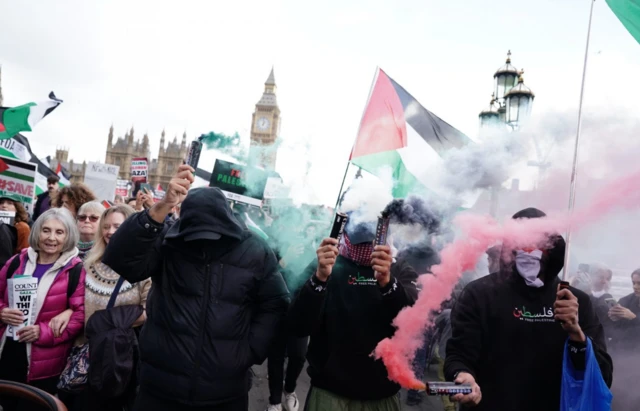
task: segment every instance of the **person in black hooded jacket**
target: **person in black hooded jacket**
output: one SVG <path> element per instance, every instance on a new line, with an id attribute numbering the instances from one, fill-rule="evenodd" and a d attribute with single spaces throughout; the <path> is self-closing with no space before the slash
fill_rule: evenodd
<path id="1" fill-rule="evenodd" d="M 265 242 L 250 231 L 234 217 L 223 193 L 217 188 L 197 188 L 187 193 L 193 180 L 193 169 L 183 164 L 169 184 L 165 197 L 150 209 L 134 215 L 127 219 L 113 236 L 103 257 L 103 262 L 131 283 L 153 277 L 153 285 L 147 301 L 147 321 L 140 335 L 141 366 L 139 395 L 134 409 L 141 411 L 192 410 L 247 411 L 250 367 L 263 362 L 275 333 L 284 317 L 289 303 L 288 291 L 278 270 L 276 258 Z M 166 217 L 178 202 L 182 202 L 181 218 L 174 223 L 165 222 Z"/>
<path id="2" fill-rule="evenodd" d="M 471 282 L 464 290 L 453 308 L 451 316 L 452 336 L 446 347 L 445 374 L 447 380 L 473 384 L 473 394 L 463 396 L 459 394 L 453 398 L 468 406 L 477 406 L 476 410 L 525 411 L 551 411 L 559 409 L 564 345 L 569 337 L 570 356 L 576 369 L 584 369 L 585 361 L 586 338 L 590 338 L 605 382 L 610 386 L 612 381 L 612 361 L 606 350 L 604 333 L 588 295 L 572 287 L 560 291 L 558 275 L 564 264 L 565 243 L 561 236 L 554 236 L 550 238 L 551 248 L 546 250 L 503 250 L 500 271 Z M 513 218 L 538 218 L 546 215 L 540 210 L 529 208 L 515 214 Z M 505 264 L 507 251 L 514 253 L 515 264 Z"/>
<path id="3" fill-rule="evenodd" d="M 402 260 L 392 264 L 391 250 L 389 246 L 372 246 L 376 233 L 367 224 L 355 225 L 351 221 L 347 224 L 339 251 L 337 239 L 325 238 L 317 251 L 317 261 L 309 265 L 303 273 L 303 278 L 307 279 L 289 310 L 289 323 L 295 335 L 300 337 L 311 336 L 307 357 L 311 386 L 305 407 L 306 411 L 357 409 L 365 411 L 377 410 L 400 411 L 400 403 L 397 394 L 401 386 L 388 379 L 388 374 L 381 360 L 376 360 L 370 355 L 378 342 L 394 334 L 393 320 L 402 308 L 413 304 L 417 297 L 416 281 L 417 275 L 414 269 Z"/>

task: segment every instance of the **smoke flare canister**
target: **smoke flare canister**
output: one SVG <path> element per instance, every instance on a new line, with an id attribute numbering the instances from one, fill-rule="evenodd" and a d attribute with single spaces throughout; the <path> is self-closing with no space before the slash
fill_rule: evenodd
<path id="1" fill-rule="evenodd" d="M 382 216 L 378 218 L 378 222 L 375 235 L 374 246 L 379 245 L 386 245 L 387 241 L 387 237 L 390 218 Z"/>
<path id="2" fill-rule="evenodd" d="M 458 384 L 451 382 L 444 382 L 438 381 L 436 382 L 426 382 L 426 389 L 427 395 L 434 396 L 449 396 L 459 394 L 464 394 L 464 395 L 472 393 L 472 388 L 470 384 Z"/>
<path id="3" fill-rule="evenodd" d="M 187 155 L 185 159 L 185 164 L 191 166 L 195 171 L 198 165 L 199 159 L 203 146 L 202 142 L 198 140 L 195 140 L 191 142 Z"/>
<path id="4" fill-rule="evenodd" d="M 348 219 L 347 215 L 342 213 L 337 212 L 335 216 L 334 222 L 331 230 L 330 237 L 336 239 L 340 241 L 342 235 Z"/>
<path id="5" fill-rule="evenodd" d="M 566 281 L 560 281 L 559 288 L 561 290 L 565 289 L 569 289 L 570 285 L 570 283 Z M 556 320 L 561 324 L 565 323 L 561 320 Z"/>

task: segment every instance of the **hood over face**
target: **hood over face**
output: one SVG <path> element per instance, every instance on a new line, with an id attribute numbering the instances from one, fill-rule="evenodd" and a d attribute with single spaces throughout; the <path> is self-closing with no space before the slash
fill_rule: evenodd
<path id="1" fill-rule="evenodd" d="M 543 255 L 541 267 L 541 271 L 543 274 L 545 285 L 552 283 L 561 271 L 564 265 L 564 260 L 566 245 L 564 238 L 558 234 L 549 234 L 549 248 L 543 250 Z M 515 267 L 513 263 L 513 250 L 509 250 L 503 249 L 501 257 L 501 271 L 513 272 L 519 278 L 521 277 L 515 271 Z M 538 218 L 547 217 L 544 212 L 535 208 L 526 208 L 513 215 L 512 219 L 531 218 Z M 509 252 L 509 256 L 504 254 Z"/>
<path id="2" fill-rule="evenodd" d="M 356 245 L 366 243 L 372 243 L 375 239 L 375 232 L 377 224 L 377 221 L 371 221 L 361 222 L 355 223 L 352 217 L 353 213 L 348 213 L 348 218 L 347 223 L 345 228 L 345 232 L 348 237 L 351 244 Z"/>
<path id="3" fill-rule="evenodd" d="M 207 240 L 218 240 L 223 237 L 242 239 L 246 227 L 234 216 L 225 196 L 219 188 L 202 187 L 190 190 L 181 207 L 180 219 L 170 228 L 165 237 L 167 239 L 180 239 L 184 241 Z"/>

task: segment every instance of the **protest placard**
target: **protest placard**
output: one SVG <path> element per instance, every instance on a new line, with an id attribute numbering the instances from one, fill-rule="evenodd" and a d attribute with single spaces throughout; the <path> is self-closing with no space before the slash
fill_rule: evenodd
<path id="1" fill-rule="evenodd" d="M 35 190 L 35 179 L 37 167 L 35 164 L 5 157 L 0 156 L 0 195 L 12 194 L 18 197 L 28 213 L 33 213 Z"/>
<path id="2" fill-rule="evenodd" d="M 119 166 L 89 162 L 87 165 L 85 172 L 84 182 L 95 194 L 99 200 L 104 200 L 113 201 L 115 196 L 116 184 L 119 171 Z"/>
<path id="3" fill-rule="evenodd" d="M 16 213 L 12 211 L 0 211 L 0 223 L 3 223 L 9 225 L 13 225 L 15 221 L 15 215 Z"/>
<path id="4" fill-rule="evenodd" d="M 17 332 L 24 327 L 35 324 L 35 307 L 37 295 L 38 283 L 38 279 L 31 276 L 15 275 L 7 280 L 8 298 L 8 302 L 9 308 L 21 310 L 24 316 L 24 323 L 18 326 L 7 325 L 6 334 L 7 338 L 12 338 L 18 342 L 18 337 Z"/>
<path id="5" fill-rule="evenodd" d="M 154 202 L 158 202 L 164 198 L 166 194 L 166 192 L 165 192 L 160 184 L 159 183 L 154 191 Z"/>
<path id="6" fill-rule="evenodd" d="M 129 188 L 130 182 L 127 180 L 117 179 L 116 182 L 116 195 L 119 195 L 123 197 L 127 197 L 129 194 Z"/>
<path id="7" fill-rule="evenodd" d="M 220 188 L 228 199 L 256 206 L 260 206 L 262 202 L 268 176 L 267 172 L 261 169 L 232 163 L 223 160 L 217 159 L 210 180 L 210 186 Z"/>
<path id="8" fill-rule="evenodd" d="M 132 158 L 131 163 L 131 181 L 134 183 L 138 182 L 145 183 L 147 182 L 148 174 L 148 163 L 147 158 L 137 157 L 136 158 Z"/>

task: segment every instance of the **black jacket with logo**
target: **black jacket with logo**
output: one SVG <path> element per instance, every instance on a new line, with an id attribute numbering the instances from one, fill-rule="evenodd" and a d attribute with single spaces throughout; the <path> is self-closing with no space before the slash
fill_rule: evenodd
<path id="1" fill-rule="evenodd" d="M 559 282 L 557 275 L 562 268 L 565 248 L 564 241 L 560 237 L 549 253 L 549 261 L 545 270 L 545 285 L 540 288 L 528 287 L 512 266 L 503 265 L 501 272 L 492 274 L 472 282 L 464 290 L 452 311 L 452 336 L 447 345 L 445 365 L 445 377 L 451 381 L 458 372 L 469 372 L 474 376 L 482 391 L 482 402 L 473 410 L 482 411 L 550 411 L 559 410 L 564 346 L 568 336 L 554 317 L 553 308 Z M 585 335 L 592 340 L 595 354 L 605 381 L 610 387 L 612 379 L 612 361 L 607 353 L 603 329 L 596 315 L 589 296 L 581 291 L 571 288 L 579 303 L 579 323 Z"/>
<path id="2" fill-rule="evenodd" d="M 377 400 L 387 398 L 397 393 L 400 387 L 389 380 L 387 372 L 382 361 L 372 359 L 371 354 L 378 342 L 394 334 L 392 321 L 403 307 L 413 304 L 417 297 L 416 283 L 417 274 L 408 264 L 400 262 L 392 265 L 392 277 L 388 286 L 382 289 L 377 285 L 372 268 L 358 265 L 339 255 L 327 284 L 321 283 L 315 276 L 317 262 L 310 264 L 302 275 L 309 280 L 303 286 L 290 308 L 289 319 L 294 333 L 300 337 L 311 336 L 307 357 L 309 363 L 308 372 L 311 378 L 311 385 L 353 400 Z"/>
<path id="3" fill-rule="evenodd" d="M 264 361 L 280 321 L 284 319 L 289 302 L 288 291 L 278 270 L 275 257 L 265 242 L 240 224 L 225 207 L 223 195 L 220 210 L 202 210 L 188 223 L 187 202 L 191 192 L 183 204 L 183 217 L 172 225 L 155 223 L 146 212 L 136 214 L 127 219 L 113 236 L 102 260 L 131 283 L 152 277 L 153 283 L 147 303 L 148 318 L 140 336 L 141 366 L 140 387 L 154 396 L 192 406 L 205 406 L 223 403 L 247 395 L 249 367 Z M 186 241 L 172 235 L 181 222 L 193 232 L 212 230 L 225 235 L 219 240 Z"/>

